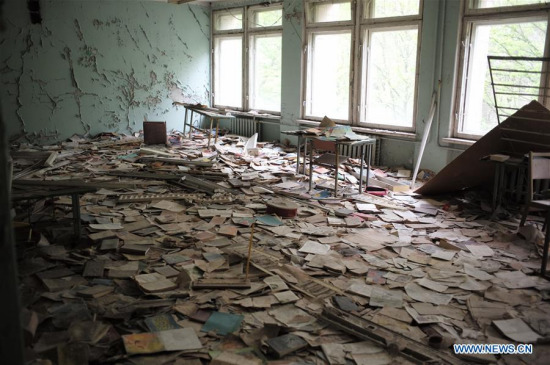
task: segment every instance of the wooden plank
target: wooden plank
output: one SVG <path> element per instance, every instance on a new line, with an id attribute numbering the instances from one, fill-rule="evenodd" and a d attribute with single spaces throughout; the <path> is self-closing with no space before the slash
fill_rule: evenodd
<path id="1" fill-rule="evenodd" d="M 213 162 L 209 161 L 208 162 L 204 161 L 197 161 L 185 160 L 176 158 L 154 157 L 142 157 L 141 156 L 140 161 L 145 162 L 160 162 L 179 165 L 187 165 L 205 167 L 211 167 L 213 166 Z"/>
<path id="2" fill-rule="evenodd" d="M 58 153 L 56 152 L 52 152 L 45 161 L 44 164 L 44 166 L 51 167 L 53 166 L 54 162 L 56 159 L 58 155 Z"/>
<path id="3" fill-rule="evenodd" d="M 164 174 L 160 173 L 140 172 L 135 172 L 113 171 L 109 171 L 105 173 L 106 175 L 123 177 L 132 178 L 144 179 L 163 180 L 180 180 L 183 176 L 183 174 Z"/>
<path id="4" fill-rule="evenodd" d="M 156 200 L 193 200 L 201 198 L 204 194 L 198 194 L 176 193 L 166 193 L 164 194 L 146 194 L 126 195 L 122 195 L 118 197 L 118 202 L 144 202 Z"/>
<path id="5" fill-rule="evenodd" d="M 192 284 L 192 289 L 201 289 L 224 288 L 243 289 L 247 289 L 251 287 L 250 281 L 243 279 L 230 279 L 201 279 L 195 280 Z"/>
<path id="6" fill-rule="evenodd" d="M 113 182 L 105 181 L 93 181 L 87 182 L 82 180 L 70 179 L 64 180 L 14 180 L 13 183 L 15 185 L 42 186 L 55 186 L 59 187 L 64 186 L 68 187 L 95 188 L 102 189 L 100 188 L 118 189 L 125 188 L 132 189 L 137 188 L 137 184 L 131 183 L 121 182 L 111 181 Z"/>
<path id="7" fill-rule="evenodd" d="M 449 353 L 439 349 L 433 349 L 419 342 L 414 341 L 400 334 L 366 319 L 345 312 L 334 308 L 324 308 L 320 318 L 331 325 L 347 333 L 355 336 L 361 339 L 371 341 L 382 346 L 390 349 L 408 360 L 418 364 L 437 363 L 443 363 L 457 365 L 463 364 L 463 362 Z"/>

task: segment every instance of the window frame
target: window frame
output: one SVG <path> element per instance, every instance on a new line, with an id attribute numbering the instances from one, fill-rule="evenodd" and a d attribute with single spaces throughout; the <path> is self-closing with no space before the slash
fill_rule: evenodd
<path id="1" fill-rule="evenodd" d="M 309 22 L 308 12 L 310 3 L 332 1 L 330 0 L 305 0 L 304 20 L 303 61 L 302 69 L 301 118 L 307 120 L 320 121 L 323 117 L 312 116 L 307 114 L 307 107 L 309 92 L 308 88 L 310 80 L 310 67 L 311 51 L 309 46 L 312 33 L 351 30 L 351 55 L 350 66 L 348 120 L 335 119 L 330 116 L 336 123 L 367 128 L 376 128 L 390 131 L 409 132 L 416 132 L 416 121 L 421 48 L 424 0 L 419 0 L 419 13 L 411 15 L 393 17 L 369 18 L 370 9 L 365 9 L 366 0 L 350 0 L 351 6 L 351 21 L 320 22 L 316 23 Z M 367 61 L 366 54 L 363 50 L 364 38 L 368 29 L 395 28 L 410 26 L 415 24 L 418 28 L 417 48 L 415 70 L 413 118 L 411 127 L 395 126 L 383 124 L 366 123 L 362 121 L 363 110 L 363 85 L 367 83 L 362 71 L 369 72 L 363 68 Z M 331 2 L 347 2 L 347 0 L 334 0 Z"/>
<path id="2" fill-rule="evenodd" d="M 449 133 L 449 137 L 476 141 L 487 134 L 479 135 L 467 133 L 461 131 L 464 122 L 466 97 L 468 85 L 467 85 L 471 56 L 471 51 L 475 40 L 472 40 L 473 29 L 475 25 L 480 25 L 487 24 L 491 25 L 504 24 L 525 19 L 530 19 L 547 20 L 547 25 L 546 36 L 543 57 L 549 57 L 550 53 L 550 3 L 500 7 L 486 8 L 471 8 L 470 5 L 476 0 L 461 0 L 462 2 L 460 18 L 459 43 L 457 70 L 457 81 L 453 95 L 454 101 L 452 107 L 452 113 Z M 550 83 L 550 74 L 545 78 L 541 75 L 540 87 L 547 87 Z M 546 101 L 543 96 L 538 98 L 539 102 L 544 105 Z M 547 67 L 544 62 L 542 68 Z"/>
<path id="3" fill-rule="evenodd" d="M 476 4 L 480 0 L 461 0 L 463 3 L 462 13 L 464 16 L 479 15 L 493 15 L 496 13 L 502 14 L 507 13 L 516 13 L 526 11 L 531 11 L 548 10 L 550 4 L 550 0 L 546 3 L 538 3 L 522 5 L 510 6 L 506 6 L 483 8 L 478 8 L 472 5 Z"/>
<path id="4" fill-rule="evenodd" d="M 279 35 L 281 38 L 281 50 L 282 48 L 282 35 L 280 31 L 274 30 L 267 30 L 259 32 L 250 32 L 248 36 L 247 51 L 248 55 L 247 60 L 249 63 L 249 67 L 247 69 L 246 79 L 248 87 L 246 94 L 247 107 L 251 110 L 256 110 L 262 113 L 275 114 L 280 114 L 280 110 L 278 111 L 267 110 L 267 109 L 250 108 L 252 101 L 253 97 L 252 93 L 253 89 L 252 74 L 256 75 L 256 71 L 251 69 L 250 65 L 253 64 L 253 59 L 255 52 L 255 46 L 252 39 L 255 37 L 268 36 Z M 279 108 L 281 108 L 281 98 L 279 101 Z M 281 56 L 281 64 L 282 62 L 282 54 Z M 281 77 L 282 80 L 282 74 Z"/>
<path id="5" fill-rule="evenodd" d="M 216 74 L 216 51 L 214 47 L 217 39 L 222 38 L 236 38 L 240 36 L 241 40 L 241 58 L 245 53 L 245 44 L 244 35 L 239 33 L 231 32 L 224 33 L 216 34 L 216 38 L 212 38 L 212 77 L 212 89 L 215 90 L 216 80 L 215 76 Z M 215 92 L 212 92 L 212 100 L 211 105 L 218 108 L 222 108 L 233 109 L 243 111 L 245 106 L 244 101 L 244 96 L 245 92 L 242 88 L 241 103 L 241 107 L 231 106 L 220 104 L 214 104 L 215 98 Z M 246 63 L 242 62 L 241 67 L 242 78 L 241 83 L 241 87 L 244 88 L 245 84 L 245 80 L 246 75 L 245 70 L 245 64 Z"/>
<path id="6" fill-rule="evenodd" d="M 353 73 L 354 55 L 354 51 L 353 47 L 355 34 L 353 30 L 346 26 L 337 25 L 333 27 L 317 27 L 310 29 L 308 29 L 306 38 L 307 44 L 304 50 L 305 60 L 302 75 L 303 75 L 304 85 L 302 92 L 302 115 L 305 119 L 312 120 L 321 121 L 324 117 L 312 116 L 307 114 L 309 98 L 309 93 L 310 91 L 308 87 L 311 79 L 310 66 L 311 55 L 313 50 L 309 46 L 313 34 L 340 34 L 345 32 L 350 34 L 350 70 L 349 75 L 350 85 Z M 352 106 L 352 96 L 353 98 L 351 87 L 348 87 L 348 119 L 339 119 L 328 116 L 334 121 L 341 124 L 351 124 Z"/>
<path id="7" fill-rule="evenodd" d="M 277 111 L 257 109 L 250 109 L 250 87 L 249 83 L 250 75 L 251 58 L 250 46 L 251 38 L 256 35 L 269 35 L 278 34 L 282 37 L 283 30 L 282 25 L 263 27 L 262 26 L 254 27 L 249 24 L 255 11 L 264 9 L 266 10 L 281 10 L 281 19 L 283 16 L 283 6 L 282 2 L 275 2 L 267 6 L 259 5 L 243 6 L 212 10 L 211 15 L 211 45 L 211 86 L 211 104 L 213 107 L 222 108 L 244 112 L 248 112 L 253 110 L 263 114 L 280 115 L 281 111 Z M 215 42 L 218 37 L 236 36 L 241 34 L 242 42 L 242 52 L 241 56 L 242 62 L 242 81 L 241 85 L 242 89 L 241 102 L 242 107 L 239 108 L 234 106 L 217 104 L 215 95 L 216 93 L 215 87 L 216 83 L 215 76 L 216 59 L 215 54 Z M 221 30 L 215 30 L 214 21 L 217 12 L 229 12 L 235 9 L 239 9 L 243 15 L 241 29 Z"/>
<path id="8" fill-rule="evenodd" d="M 416 121 L 418 94 L 418 88 L 420 61 L 420 53 L 421 33 L 422 29 L 420 20 L 405 20 L 397 22 L 390 22 L 381 24 L 377 23 L 366 24 L 361 27 L 361 39 L 360 47 L 363 54 L 361 59 L 362 63 L 358 71 L 360 84 L 357 94 L 357 125 L 363 127 L 383 129 L 407 132 L 414 132 L 416 129 Z M 368 51 L 364 49 L 368 38 L 368 33 L 372 30 L 382 29 L 387 31 L 398 30 L 405 30 L 406 28 L 411 29 L 415 28 L 417 31 L 417 43 L 416 52 L 414 85 L 412 118 L 410 126 L 394 126 L 386 124 L 374 123 L 368 123 L 364 119 L 366 107 L 365 103 L 367 95 L 367 76 L 363 77 L 363 70 L 368 73 L 368 67 L 369 57 L 367 54 Z"/>

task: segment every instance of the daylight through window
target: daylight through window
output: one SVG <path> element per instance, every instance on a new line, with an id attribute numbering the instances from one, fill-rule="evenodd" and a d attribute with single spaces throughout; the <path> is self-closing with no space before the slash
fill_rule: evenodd
<path id="1" fill-rule="evenodd" d="M 234 8 L 214 11 L 212 16 L 213 22 L 213 77 L 214 81 L 213 102 L 215 106 L 227 107 L 245 111 L 252 110 L 275 113 L 280 112 L 281 96 L 281 62 L 282 40 L 282 5 L 272 6 L 252 6 L 246 9 L 242 8 Z"/>
<path id="2" fill-rule="evenodd" d="M 306 67 L 303 116 L 307 118 L 320 119 L 326 115 L 341 122 L 370 127 L 409 131 L 414 131 L 416 109 L 417 77 L 420 43 L 421 15 L 421 0 L 397 0 L 393 1 L 371 0 L 369 1 L 309 1 L 306 6 L 307 24 Z"/>

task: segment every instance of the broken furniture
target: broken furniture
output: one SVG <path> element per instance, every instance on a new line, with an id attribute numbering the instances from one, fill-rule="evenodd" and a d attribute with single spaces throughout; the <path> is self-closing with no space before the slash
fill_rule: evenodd
<path id="1" fill-rule="evenodd" d="M 99 191 L 81 196 L 82 225 L 87 244 L 70 246 L 57 225 L 33 229 L 33 240 L 41 244 L 29 244 L 27 231 L 21 231 L 18 249 L 21 290 L 29 352 L 36 358 L 52 358 L 74 344 L 85 344 L 87 359 L 74 359 L 74 364 L 104 364 L 116 362 L 189 364 L 226 362 L 231 354 L 238 364 L 258 364 L 281 357 L 282 361 L 341 364 L 399 363 L 403 354 L 416 363 L 450 363 L 456 360 L 447 348 L 450 343 L 468 342 L 473 333 L 481 343 L 509 343 L 497 331 L 512 313 L 541 336 L 548 336 L 547 320 L 550 307 L 547 298 L 550 282 L 521 268 L 540 268 L 540 258 L 532 244 L 516 235 L 517 223 L 512 220 L 491 225 L 480 201 L 423 199 L 394 193 L 382 198 L 367 194 L 350 195 L 343 199 L 316 199 L 307 193 L 308 185 L 303 176 L 294 176 L 296 150 L 265 143 L 257 156 L 242 155 L 242 139 L 226 135 L 219 138 L 216 152 L 206 151 L 207 136 L 195 135 L 163 150 L 162 158 L 196 161 L 219 158 L 221 162 L 202 167 L 199 171 L 231 175 L 231 180 L 206 185 L 199 174 L 191 178 L 173 163 L 138 161 L 139 141 L 130 147 L 95 148 L 104 138 L 84 139 L 78 144 L 83 153 L 73 153 L 73 144 L 62 143 L 43 147 L 22 144 L 25 148 L 54 152 L 65 165 L 53 170 L 31 172 L 19 185 L 80 187 L 95 186 Z M 72 219 L 68 196 L 56 201 L 56 215 Z M 329 315 L 330 327 L 318 315 L 333 305 L 351 316 Z M 357 180 L 338 181 L 340 192 L 359 189 Z M 15 174 L 34 162 L 29 158 L 14 158 Z M 540 344 L 529 359 L 533 365 L 545 361 Z M 315 167 L 314 175 L 332 180 L 333 172 Z M 353 148 L 355 177 L 359 176 L 359 148 Z M 282 201 L 298 204 L 295 218 L 282 220 L 283 213 L 294 214 L 295 207 Z M 14 203 L 15 211 L 24 217 L 26 207 Z M 378 345 L 367 339 L 370 334 L 380 336 Z M 43 215 L 34 209 L 31 221 L 35 222 Z M 249 282 L 244 277 L 250 255 Z M 426 347 L 439 338 L 437 350 Z M 212 195 L 196 191 L 197 186 L 209 191 Z M 250 186 L 231 184 L 235 179 Z M 336 321 L 355 333 L 339 328 Z M 181 136 L 175 130 L 170 137 Z"/>
<path id="2" fill-rule="evenodd" d="M 492 210 L 494 215 L 498 211 L 502 204 L 505 193 L 512 197 L 512 201 L 518 203 L 522 201 L 527 189 L 526 185 L 528 163 L 524 158 L 518 158 L 500 154 L 494 154 L 481 158 L 495 165 L 495 172 L 493 184 L 492 199 Z"/>
<path id="3" fill-rule="evenodd" d="M 548 255 L 550 240 L 550 193 L 546 196 L 535 193 L 535 184 L 545 184 L 544 186 L 547 191 L 550 180 L 550 152 L 529 152 L 529 173 L 528 196 L 528 200 L 525 206 L 520 226 L 524 225 L 530 209 L 533 208 L 544 210 L 545 214 L 544 227 L 546 228 L 541 267 L 541 276 L 546 277 L 546 273 L 548 260 Z"/>
<path id="4" fill-rule="evenodd" d="M 45 186 L 38 189 L 32 189 L 32 191 L 26 189 L 18 191 L 12 192 L 12 199 L 14 202 L 28 200 L 39 200 L 52 197 L 70 195 L 72 200 L 72 211 L 74 235 L 76 239 L 80 239 L 81 229 L 80 206 L 80 195 L 96 191 L 97 189 L 90 187 L 77 187 L 71 188 L 61 187 Z M 12 185 L 18 189 L 23 188 L 15 180 Z M 25 186 L 27 189 L 29 186 Z"/>
<path id="5" fill-rule="evenodd" d="M 406 337 L 399 333 L 386 328 L 366 319 L 343 311 L 332 307 L 325 307 L 319 317 L 323 321 L 345 332 L 364 340 L 371 341 L 384 347 L 388 348 L 391 353 L 398 355 L 414 363 L 422 364 L 441 363 L 457 365 L 464 363 L 446 351 L 433 349 L 423 344 Z"/>
<path id="6" fill-rule="evenodd" d="M 143 123 L 144 143 L 147 145 L 166 144 L 167 140 L 166 122 L 144 121 Z"/>
<path id="7" fill-rule="evenodd" d="M 186 126 L 189 126 L 189 137 L 190 139 L 192 130 L 197 128 L 193 126 L 193 114 L 196 113 L 210 119 L 210 125 L 208 133 L 208 143 L 207 147 L 211 147 L 210 146 L 214 120 L 216 125 L 216 130 L 215 139 L 214 143 L 218 143 L 217 142 L 219 131 L 219 123 L 220 119 L 227 119 L 231 120 L 236 118 L 233 116 L 219 113 L 216 109 L 208 109 L 200 107 L 196 105 L 181 103 L 174 103 L 176 104 L 183 105 L 185 109 L 184 123 L 183 130 L 183 134 L 185 134 Z M 188 121 L 187 115 L 190 110 L 190 117 Z"/>
<path id="8" fill-rule="evenodd" d="M 493 154 L 507 154 L 517 156 L 521 156 L 533 150 L 537 150 L 541 152 L 550 151 L 550 111 L 537 101 L 533 101 L 526 105 L 490 131 L 462 153 L 430 180 L 414 192 L 425 195 L 434 195 L 452 192 L 474 187 L 483 186 L 490 189 L 494 182 L 494 169 L 488 167 L 487 163 L 481 160 L 482 157 Z"/>
<path id="9" fill-rule="evenodd" d="M 338 190 L 338 173 L 340 161 L 339 160 L 339 154 L 340 146 L 355 147 L 359 147 L 361 152 L 360 157 L 359 191 L 360 195 L 363 191 L 363 179 L 365 156 L 365 152 L 367 157 L 367 167 L 366 186 L 368 186 L 369 178 L 370 163 L 372 152 L 372 147 L 375 143 L 376 139 L 369 137 L 365 137 L 357 140 L 337 139 L 314 135 L 304 135 L 305 144 L 310 143 L 310 154 L 309 161 L 310 165 L 309 176 L 309 191 L 312 191 L 313 167 L 313 158 L 314 142 L 317 141 L 323 143 L 329 142 L 334 144 L 335 156 L 335 168 L 334 191 L 334 196 L 337 196 Z"/>

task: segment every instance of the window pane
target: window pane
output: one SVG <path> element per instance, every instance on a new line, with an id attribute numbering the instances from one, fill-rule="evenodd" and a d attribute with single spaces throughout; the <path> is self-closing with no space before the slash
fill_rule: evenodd
<path id="1" fill-rule="evenodd" d="M 396 17 L 400 16 L 404 16 L 417 15 L 419 12 L 419 0 L 374 0 L 372 7 L 372 18 Z"/>
<path id="2" fill-rule="evenodd" d="M 481 0 L 477 1 L 470 1 L 470 8 L 489 8 L 498 7 L 515 6 L 535 4 L 546 3 L 548 0 Z"/>
<path id="3" fill-rule="evenodd" d="M 215 71 L 214 76 L 215 80 L 214 91 L 214 105 L 230 106 L 240 108 L 242 107 L 242 36 L 235 37 L 219 37 L 215 39 Z"/>
<path id="4" fill-rule="evenodd" d="M 216 12 L 214 14 L 214 29 L 218 31 L 240 29 L 242 29 L 242 25 L 243 13 L 242 9 L 229 9 L 231 10 Z"/>
<path id="5" fill-rule="evenodd" d="M 326 115 L 332 118 L 338 119 L 347 120 L 349 115 L 348 111 L 350 74 L 350 66 L 351 32 L 343 32 L 339 33 L 313 33 L 311 36 L 311 56 L 308 77 L 308 95 L 307 112 L 308 116 L 322 117 Z"/>
<path id="6" fill-rule="evenodd" d="M 332 22 L 343 21 L 351 21 L 351 2 L 329 2 L 313 3 L 309 3 L 309 19 L 308 19 L 310 23 Z"/>
<path id="7" fill-rule="evenodd" d="M 249 82 L 250 88 L 250 108 L 271 111 L 280 111 L 281 95 L 281 54 L 282 36 L 279 34 L 275 35 L 258 35 L 251 38 L 251 44 L 254 50 L 251 54 L 250 67 L 250 78 Z"/>
<path id="8" fill-rule="evenodd" d="M 253 15 L 250 19 L 250 27 L 263 27 L 282 26 L 282 9 L 272 9 L 270 10 L 260 10 L 252 11 Z"/>
<path id="9" fill-rule="evenodd" d="M 502 56 L 543 57 L 547 21 L 535 21 L 533 22 L 519 22 L 504 24 L 479 24 L 473 26 L 471 54 L 469 59 L 465 98 L 463 106 L 463 118 L 460 132 L 475 135 L 482 135 L 497 125 L 497 120 L 487 59 L 487 55 Z M 537 85 L 541 82 L 539 74 L 501 72 L 493 74 L 499 83 L 519 85 Z M 501 106 L 521 107 L 537 97 L 522 98 L 509 95 L 500 95 L 498 102 Z M 504 66 L 508 68 L 523 68 L 529 71 L 541 71 L 541 63 L 526 63 L 517 61 Z"/>
<path id="10" fill-rule="evenodd" d="M 368 52 L 368 61 L 366 75 L 366 90 L 364 89 L 364 99 L 366 91 L 365 110 L 365 122 L 367 123 L 406 127 L 413 127 L 413 122 L 416 64 L 417 54 L 418 28 L 412 29 L 371 31 Z"/>

